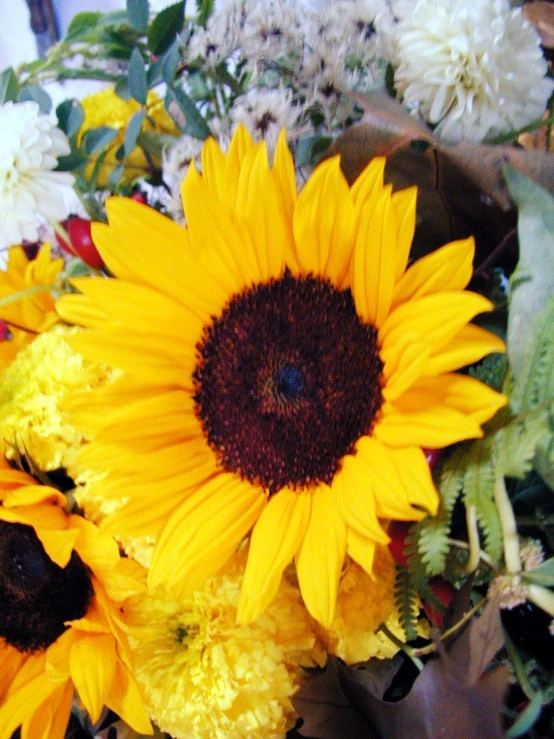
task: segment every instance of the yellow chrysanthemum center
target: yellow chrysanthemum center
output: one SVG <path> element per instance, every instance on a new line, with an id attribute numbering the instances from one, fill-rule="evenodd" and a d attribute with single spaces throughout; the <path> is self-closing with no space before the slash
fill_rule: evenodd
<path id="1" fill-rule="evenodd" d="M 300 661 L 314 646 L 314 637 L 296 590 L 284 583 L 271 606 L 263 616 L 248 627 L 237 625 L 236 620 L 244 558 L 240 553 L 223 572 L 209 580 L 204 587 L 181 604 L 171 601 L 160 592 L 134 601 L 128 612 L 136 678 L 143 692 L 149 712 L 160 728 L 178 739 L 281 739 L 294 722 L 294 713 L 289 699 L 297 685 L 296 673 Z"/>
<path id="2" fill-rule="evenodd" d="M 79 329 L 56 326 L 49 331 L 39 335 L 35 340 L 20 351 L 13 361 L 0 375 L 0 441 L 7 456 L 12 459 L 17 448 L 21 454 L 28 454 L 39 468 L 48 471 L 72 465 L 83 440 L 83 435 L 70 422 L 68 413 L 62 409 L 64 400 L 74 391 L 91 389 L 107 383 L 113 374 L 107 365 L 87 360 L 69 346 L 64 339 L 75 334 Z"/>
<path id="3" fill-rule="evenodd" d="M 288 273 L 281 279 L 253 287 L 232 299 L 221 316 L 207 328 L 199 348 L 200 360 L 195 373 L 197 412 L 203 423 L 207 439 L 218 456 L 222 469 L 264 486 L 273 494 L 284 487 L 302 487 L 331 482 L 344 455 L 352 452 L 356 441 L 371 429 L 373 420 L 381 405 L 381 371 L 383 366 L 377 351 L 375 328 L 359 321 L 350 290 L 339 291 L 326 281 L 313 277 L 295 278 Z"/>

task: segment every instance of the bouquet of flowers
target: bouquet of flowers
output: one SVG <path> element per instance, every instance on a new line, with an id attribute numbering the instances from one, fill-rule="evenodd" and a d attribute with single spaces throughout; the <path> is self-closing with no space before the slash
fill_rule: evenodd
<path id="1" fill-rule="evenodd" d="M 46 57 L 0 73 L 0 436 L 0 739 L 129 739 L 152 735 L 177 739 L 547 737 L 554 731 L 554 432 L 554 158 L 550 150 L 554 111 L 552 71 L 553 5 L 539 0 L 516 9 L 505 0 L 335 0 L 317 11 L 287 0 L 198 0 L 194 12 L 181 1 L 152 14 L 147 0 L 128 0 L 125 12 L 79 14 Z M 77 99 L 69 93 L 70 80 L 94 80 L 98 90 Z M 62 101 L 53 109 L 50 84 Z"/>

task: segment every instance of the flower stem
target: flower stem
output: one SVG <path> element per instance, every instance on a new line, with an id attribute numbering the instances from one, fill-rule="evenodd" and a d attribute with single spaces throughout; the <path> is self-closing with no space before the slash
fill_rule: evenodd
<path id="1" fill-rule="evenodd" d="M 443 641 L 448 638 L 458 630 L 470 620 L 472 616 L 480 610 L 487 600 L 483 599 L 463 615 L 461 619 L 449 629 L 440 635 L 440 641 Z M 434 643 L 424 647 L 413 650 L 414 657 L 418 657 L 427 655 L 437 651 L 437 647 Z"/>
<path id="2" fill-rule="evenodd" d="M 419 671 L 423 670 L 424 664 L 416 655 L 416 651 L 412 649 L 399 639 L 389 630 L 387 626 L 383 622 L 377 631 L 382 631 L 393 643 L 407 655 Z"/>
<path id="3" fill-rule="evenodd" d="M 500 519 L 503 536 L 505 564 L 507 573 L 514 574 L 521 571 L 521 561 L 520 556 L 519 541 L 514 513 L 508 496 L 503 475 L 497 474 L 493 488 L 494 496 Z"/>

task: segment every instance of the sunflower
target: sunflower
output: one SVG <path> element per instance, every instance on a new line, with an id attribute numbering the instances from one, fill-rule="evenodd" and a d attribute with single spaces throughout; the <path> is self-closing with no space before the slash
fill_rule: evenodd
<path id="1" fill-rule="evenodd" d="M 6 270 L 0 272 L 0 319 L 6 322 L 10 333 L 9 340 L 0 341 L 0 369 L 10 363 L 20 350 L 30 343 L 38 333 L 45 331 L 59 321 L 55 308 L 55 300 L 50 290 L 41 288 L 54 287 L 64 267 L 63 258 L 52 259 L 50 243 L 45 243 L 41 247 L 35 259 L 29 260 L 21 246 L 17 246 L 9 248 Z M 27 290 L 27 295 L 2 305 L 2 301 Z"/>
<path id="2" fill-rule="evenodd" d="M 82 465 L 108 472 L 101 494 L 126 500 L 126 505 L 101 523 L 104 530 L 125 539 L 146 538 L 157 542 L 149 573 L 149 585 L 166 584 L 180 600 L 225 564 L 244 536 L 252 535 L 238 613 L 241 623 L 253 621 L 274 598 L 285 566 L 294 558 L 300 586 L 308 611 L 325 627 L 332 623 L 341 568 L 346 553 L 370 574 L 376 545 L 389 541 L 379 519 L 417 520 L 437 510 L 439 500 L 421 447 L 438 448 L 483 434 L 481 427 L 507 400 L 475 379 L 453 371 L 503 347 L 502 341 L 468 321 L 493 306 L 485 297 L 464 290 L 471 276 L 474 240 L 455 241 L 406 268 L 415 225 L 416 188 L 393 193 L 383 181 L 384 159 L 374 159 L 350 188 L 335 157 L 321 164 L 297 196 L 293 161 L 282 133 L 270 168 L 264 143 L 254 144 L 244 128 L 238 128 L 225 155 L 211 139 L 202 151 L 202 176 L 192 165 L 181 187 L 187 227 L 180 226 L 146 206 L 116 197 L 107 202 L 109 225 L 95 224 L 92 236 L 115 279 L 75 279 L 81 294 L 62 298 L 57 307 L 62 318 L 91 328 L 71 341 L 80 353 L 126 371 L 126 378 L 101 393 L 95 408 L 77 407 L 75 422 L 84 424 L 94 438 L 80 456 Z"/>
<path id="3" fill-rule="evenodd" d="M 76 688 L 93 721 L 98 720 L 103 706 L 107 705 L 138 731 L 148 733 L 151 727 L 136 684 L 131 674 L 129 645 L 119 614 L 120 601 L 142 589 L 134 574 L 134 562 L 121 559 L 115 542 L 83 518 L 64 512 L 66 497 L 53 488 L 38 485 L 24 472 L 12 468 L 0 457 L 0 645 L 1 674 L 0 679 L 0 739 L 8 739 L 21 726 L 22 736 L 40 739 L 64 739 Z"/>

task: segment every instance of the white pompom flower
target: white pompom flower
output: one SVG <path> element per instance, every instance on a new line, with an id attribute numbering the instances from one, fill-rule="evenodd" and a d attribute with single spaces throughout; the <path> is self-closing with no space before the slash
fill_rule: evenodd
<path id="1" fill-rule="evenodd" d="M 449 142 L 480 142 L 497 134 L 518 129 L 541 117 L 554 87 L 554 82 L 546 77 L 547 65 L 540 48 L 540 39 L 533 27 L 524 19 L 521 9 L 511 9 L 507 0 L 474 0 L 470 3 L 460 3 L 456 0 L 419 0 L 415 2 L 399 2 L 394 9 L 399 20 L 396 31 L 397 54 L 396 87 L 406 105 L 415 107 L 430 124 L 437 126 L 435 132 L 438 137 Z"/>
<path id="2" fill-rule="evenodd" d="M 38 239 L 37 227 L 45 221 L 62 220 L 66 215 L 62 189 L 63 185 L 71 186 L 75 180 L 70 173 L 54 172 L 58 157 L 70 153 L 70 147 L 66 136 L 46 115 L 40 114 L 38 104 L 30 101 L 19 103 L 8 102 L 0 106 L 0 216 L 0 248 L 5 248 L 25 240 L 34 241 Z"/>

